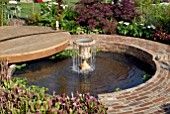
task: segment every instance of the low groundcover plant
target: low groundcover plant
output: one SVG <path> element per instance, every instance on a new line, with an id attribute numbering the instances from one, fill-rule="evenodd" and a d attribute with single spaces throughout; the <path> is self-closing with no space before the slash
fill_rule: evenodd
<path id="1" fill-rule="evenodd" d="M 0 114 L 28 114 L 32 113 L 41 114 L 49 114 L 47 113 L 54 114 L 59 114 L 57 113 L 64 114 L 82 114 L 87 113 L 106 114 L 107 109 L 101 102 L 101 101 L 92 96 L 91 97 L 89 93 L 84 94 L 80 94 L 78 92 L 76 97 L 72 96 L 71 98 L 67 96 L 64 94 L 60 95 L 56 95 L 54 91 L 52 95 L 46 94 L 47 88 L 41 88 L 37 86 L 28 86 L 26 82 L 26 79 L 20 78 L 16 78 L 14 77 L 12 78 L 9 72 L 8 63 L 7 61 L 1 61 L 0 70 L 1 68 L 0 75 Z"/>

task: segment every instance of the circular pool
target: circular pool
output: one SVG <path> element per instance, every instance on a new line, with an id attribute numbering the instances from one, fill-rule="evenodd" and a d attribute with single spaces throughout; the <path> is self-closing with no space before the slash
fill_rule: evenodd
<path id="1" fill-rule="evenodd" d="M 52 94 L 53 91 L 56 91 L 57 94 L 60 94 L 65 93 L 70 96 L 73 91 L 75 95 L 77 91 L 80 93 L 90 92 L 92 96 L 93 95 L 97 97 L 97 94 L 114 92 L 117 89 L 124 89 L 131 88 L 145 82 L 145 80 L 143 76 L 146 74 L 153 75 L 155 71 L 153 67 L 149 64 L 131 55 L 123 53 L 111 52 L 98 52 L 96 58 L 96 69 L 88 74 L 79 74 L 73 71 L 72 70 L 72 59 L 70 58 L 63 59 L 57 60 L 49 60 L 48 58 L 42 59 L 36 61 L 28 62 L 27 66 L 21 70 L 17 70 L 14 75 L 14 76 L 25 77 L 28 79 L 28 83 L 31 85 L 37 85 L 41 87 L 46 87 L 49 89 L 48 93 Z"/>

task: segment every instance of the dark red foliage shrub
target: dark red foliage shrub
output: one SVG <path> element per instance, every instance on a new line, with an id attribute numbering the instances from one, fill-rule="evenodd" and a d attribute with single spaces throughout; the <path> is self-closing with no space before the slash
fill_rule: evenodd
<path id="1" fill-rule="evenodd" d="M 125 21 L 129 21 L 133 20 L 136 16 L 138 16 L 137 12 L 136 11 L 136 7 L 135 2 L 133 2 L 130 0 L 122 0 L 120 3 L 116 4 L 113 10 L 114 14 L 114 17 L 119 21 L 123 21 L 121 20 Z"/>
<path id="2" fill-rule="evenodd" d="M 102 3 L 101 0 L 82 0 L 76 4 L 76 6 L 75 10 L 79 15 L 77 19 L 77 22 L 81 25 L 79 26 L 86 27 L 89 29 L 87 30 L 92 30 L 97 29 L 102 30 L 103 32 L 110 33 L 111 33 L 115 30 L 111 29 L 106 29 L 106 27 L 115 26 L 116 25 L 112 25 L 114 20 L 113 17 L 113 12 L 112 10 L 114 6 L 110 4 Z M 111 27 L 113 28 L 115 27 Z"/>
<path id="3" fill-rule="evenodd" d="M 154 40 L 161 41 L 167 43 L 169 43 L 170 45 L 170 34 L 167 34 L 161 30 L 157 31 L 156 31 L 153 36 Z"/>

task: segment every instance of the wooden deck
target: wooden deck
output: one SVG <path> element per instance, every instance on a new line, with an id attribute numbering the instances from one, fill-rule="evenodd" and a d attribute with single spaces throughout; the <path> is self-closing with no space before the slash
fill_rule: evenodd
<path id="1" fill-rule="evenodd" d="M 37 59 L 49 56 L 59 52 L 63 50 L 67 47 L 70 36 L 71 35 L 67 32 L 61 31 L 57 31 L 53 30 L 50 28 L 45 27 L 27 26 L 9 26 L 7 27 L 0 27 L 0 60 L 5 59 L 6 59 L 10 62 L 8 63 L 14 63 L 28 61 Z"/>

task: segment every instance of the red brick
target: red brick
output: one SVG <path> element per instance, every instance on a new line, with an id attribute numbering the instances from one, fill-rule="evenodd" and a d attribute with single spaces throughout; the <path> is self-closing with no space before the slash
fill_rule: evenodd
<path id="1" fill-rule="evenodd" d="M 142 107 L 147 106 L 153 104 L 153 102 L 149 102 L 139 105 Z"/>
<path id="2" fill-rule="evenodd" d="M 122 112 L 117 114 L 133 114 L 133 111 L 128 111 L 126 112 Z"/>
<path id="3" fill-rule="evenodd" d="M 137 98 L 139 96 L 133 96 L 126 98 L 126 100 L 131 100 Z"/>
<path id="4" fill-rule="evenodd" d="M 113 108 L 117 109 L 129 107 L 127 106 L 120 105 L 118 106 L 114 106 Z"/>
<path id="5" fill-rule="evenodd" d="M 159 102 L 165 99 L 164 97 L 159 97 L 161 98 L 158 98 L 152 101 L 155 102 Z"/>
<path id="6" fill-rule="evenodd" d="M 161 77 L 161 78 L 158 82 L 158 83 L 162 83 L 163 81 L 164 79 L 165 81 L 165 77 Z"/>
<path id="7" fill-rule="evenodd" d="M 159 110 L 153 113 L 154 114 L 159 114 L 166 113 L 162 110 Z"/>
<path id="8" fill-rule="evenodd" d="M 106 111 L 109 113 L 112 113 L 119 112 L 119 110 L 115 109 L 111 110 Z"/>
<path id="9" fill-rule="evenodd" d="M 165 91 L 170 92 L 170 88 L 169 88 Z"/>
<path id="10" fill-rule="evenodd" d="M 144 108 L 139 108 L 133 111 L 137 112 L 142 111 L 150 108 L 146 107 L 142 107 Z"/>
<path id="11" fill-rule="evenodd" d="M 142 92 L 144 93 L 139 94 L 139 96 L 143 96 L 151 93 L 150 91 L 145 92 L 147 91 Z"/>
<path id="12" fill-rule="evenodd" d="M 156 87 L 150 90 L 153 92 L 155 92 L 155 91 L 160 89 L 160 87 Z"/>
<path id="13" fill-rule="evenodd" d="M 130 95 L 125 95 L 123 96 L 117 97 L 115 98 L 120 99 L 130 97 Z"/>
<path id="14" fill-rule="evenodd" d="M 139 91 L 144 89 L 144 87 L 139 87 L 141 88 L 137 88 L 136 91 Z"/>
<path id="15" fill-rule="evenodd" d="M 128 91 L 128 92 L 121 93 L 121 96 L 123 94 L 124 95 L 132 93 Z"/>
<path id="16" fill-rule="evenodd" d="M 145 85 L 146 86 L 150 86 L 154 84 L 153 82 L 150 82 Z"/>
<path id="17" fill-rule="evenodd" d="M 143 100 L 149 97 L 148 96 L 144 96 L 134 99 L 138 101 L 139 100 Z"/>

